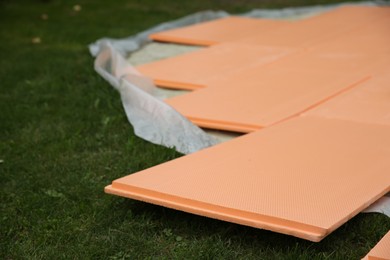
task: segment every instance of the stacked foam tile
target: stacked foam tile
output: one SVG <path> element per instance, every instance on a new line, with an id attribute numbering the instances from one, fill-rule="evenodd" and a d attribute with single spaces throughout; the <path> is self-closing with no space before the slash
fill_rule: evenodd
<path id="1" fill-rule="evenodd" d="M 152 35 L 154 39 L 188 44 L 213 45 L 206 49 L 140 66 L 139 70 L 152 78 L 163 87 L 195 90 L 191 93 L 170 99 L 166 101 L 195 123 L 203 127 L 251 133 L 233 140 L 116 180 L 106 188 L 106 192 L 209 217 L 292 235 L 313 241 L 319 241 L 385 194 L 390 191 L 390 101 L 390 78 L 388 72 L 390 68 L 390 8 L 370 7 L 349 7 L 339 9 L 301 21 L 285 22 L 239 18 L 230 18 Z"/>

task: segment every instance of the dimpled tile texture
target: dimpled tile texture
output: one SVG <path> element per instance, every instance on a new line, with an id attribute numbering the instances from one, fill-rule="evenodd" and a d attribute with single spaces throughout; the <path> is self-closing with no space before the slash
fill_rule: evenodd
<path id="1" fill-rule="evenodd" d="M 246 30 L 253 30 L 251 38 L 235 37 L 229 41 L 237 44 L 226 45 L 226 41 L 219 42 L 224 44 L 190 54 L 144 65 L 137 67 L 141 72 L 155 79 L 157 84 L 164 87 L 179 88 L 187 88 L 192 83 L 196 85 L 202 82 L 213 74 L 218 75 L 232 71 L 232 65 L 236 70 L 256 62 L 257 57 L 258 62 L 267 61 L 285 56 L 286 48 L 297 51 L 302 50 L 303 46 L 311 47 L 324 44 L 332 43 L 328 48 L 334 47 L 339 50 L 345 51 L 351 48 L 360 51 L 365 47 L 355 43 L 361 41 L 369 47 L 364 50 L 373 51 L 372 45 L 377 46 L 374 50 L 378 50 L 378 44 L 383 48 L 389 49 L 389 25 L 389 21 L 382 21 L 388 19 L 389 11 L 385 8 L 359 7 L 345 7 L 310 18 L 294 22 L 286 22 L 276 30 L 270 30 L 268 35 L 257 27 L 250 27 Z M 208 28 L 216 34 L 222 29 L 209 26 L 214 23 L 226 25 L 217 21 L 201 24 L 202 28 Z M 223 21 L 227 20 L 234 24 L 235 19 L 253 20 L 257 22 L 263 20 L 246 18 L 224 18 Z M 178 34 L 182 34 L 187 31 L 190 36 L 193 27 L 187 27 L 179 30 Z M 309 42 L 305 44 L 292 44 L 288 41 Z M 230 25 L 223 28 L 231 31 Z M 280 43 L 271 42 L 278 38 Z M 362 27 L 367 29 L 362 31 Z M 370 40 L 365 42 L 364 39 Z"/>
<path id="2" fill-rule="evenodd" d="M 292 235 L 314 241 L 319 241 L 342 224 L 390 190 L 388 171 L 390 167 L 390 126 L 371 125 L 339 120 L 326 120 L 314 117 L 305 117 L 291 120 L 204 150 L 116 180 L 106 188 L 106 192 L 144 201 L 197 214 Z"/>
<path id="3" fill-rule="evenodd" d="M 215 44 L 236 40 L 236 39 L 250 36 L 254 33 L 263 33 L 266 31 L 273 30 L 288 23 L 285 21 L 265 19 L 255 19 L 243 17 L 236 17 L 232 16 L 208 22 L 197 24 L 183 28 L 175 29 L 170 30 L 153 34 L 150 36 L 153 40 L 176 43 L 195 45 L 208 46 Z"/>
<path id="4" fill-rule="evenodd" d="M 203 127 L 242 132 L 251 132 L 276 123 L 296 115 L 317 104 L 368 79 L 371 73 L 369 65 L 374 65 L 378 61 L 373 57 L 364 57 L 364 63 L 356 63 L 354 59 L 329 58 L 319 55 L 298 53 L 264 67 L 254 67 L 225 77 L 209 81 L 209 87 L 182 96 L 178 96 L 167 100 L 168 103 L 193 122 Z M 311 66 L 319 62 L 322 66 Z M 350 73 L 345 73 L 346 69 Z"/>
<path id="5" fill-rule="evenodd" d="M 374 75 L 372 79 L 367 81 L 331 100 L 322 105 L 317 107 L 314 109 L 307 112 L 308 115 L 315 115 L 324 118 L 335 118 L 339 119 L 371 124 L 381 124 L 390 126 L 390 66 L 388 65 Z"/>
<path id="6" fill-rule="evenodd" d="M 296 51 L 293 49 L 268 47 L 246 44 L 223 43 L 190 53 L 163 60 L 137 66 L 137 70 L 143 74 L 153 78 L 157 86 L 176 89 L 186 89 L 193 90 L 205 87 L 209 80 L 223 78 L 227 75 L 239 72 L 253 67 L 257 67 L 271 63 L 280 58 Z"/>
<path id="7" fill-rule="evenodd" d="M 200 126 L 244 132 L 253 132 L 224 143 L 113 181 L 104 191 L 109 193 L 226 221 L 274 231 L 318 242 L 390 190 L 390 94 L 389 89 L 390 49 L 389 38 L 390 8 L 365 7 L 339 9 L 306 20 L 292 23 L 293 33 L 286 29 L 289 23 L 265 32 L 267 42 L 256 36 L 247 37 L 239 43 L 222 43 L 212 46 L 213 59 L 218 56 L 218 48 L 225 46 L 225 53 L 233 53 L 244 46 L 250 46 L 235 68 L 222 54 L 224 69 L 209 66 L 206 71 L 196 67 L 189 59 L 189 66 L 199 73 L 197 77 L 183 73 L 182 81 L 203 88 L 166 101 Z M 257 63 L 251 56 L 251 52 L 262 52 L 263 62 Z M 179 71 L 185 68 L 186 62 L 177 58 L 176 66 Z M 205 64 L 212 63 L 205 54 L 198 60 Z M 294 50 L 277 56 L 277 50 Z M 167 72 L 170 65 L 164 62 Z"/>
<path id="8" fill-rule="evenodd" d="M 308 48 L 336 38 L 345 34 L 358 30 L 360 27 L 376 23 L 389 15 L 389 11 L 384 8 L 369 7 L 347 6 L 305 19 L 299 20 L 274 30 L 267 31 L 261 34 L 254 34 L 250 37 L 237 39 L 236 42 L 247 43 L 271 46 L 288 47 L 297 47 Z"/>
<path id="9" fill-rule="evenodd" d="M 153 78 L 158 85 L 170 88 L 189 89 L 201 89 L 192 93 L 167 100 L 169 104 L 196 124 L 202 127 L 241 132 L 251 132 L 284 120 L 296 115 L 340 93 L 373 75 L 378 67 L 377 63 L 381 60 L 390 60 L 390 14 L 390 8 L 366 7 L 345 7 L 300 21 L 287 23 L 276 31 L 283 29 L 294 34 L 295 30 L 308 30 L 313 33 L 304 33 L 305 37 L 297 33 L 295 37 L 287 33 L 281 33 L 281 42 L 286 42 L 289 38 L 309 40 L 312 45 L 301 46 L 288 44 L 284 48 L 269 42 L 236 43 L 222 43 L 193 53 L 143 65 L 137 68 L 143 73 Z M 317 35 L 329 35 L 329 37 L 314 42 L 309 39 L 320 37 Z M 271 35 L 264 38 L 271 41 L 275 37 Z M 260 44 L 272 44 L 266 46 Z"/>

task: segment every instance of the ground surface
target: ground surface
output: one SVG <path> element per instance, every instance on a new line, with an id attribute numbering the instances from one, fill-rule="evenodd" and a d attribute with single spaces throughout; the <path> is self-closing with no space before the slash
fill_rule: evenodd
<path id="1" fill-rule="evenodd" d="M 205 218 L 143 203 L 104 194 L 102 189 L 114 179 L 146 168 L 180 156 L 175 151 L 148 143 L 134 136 L 123 112 L 118 94 L 92 70 L 93 58 L 88 54 L 87 45 L 102 36 L 125 37 L 164 21 L 171 20 L 203 9 L 222 9 L 234 12 L 243 12 L 252 8 L 310 4 L 330 1 L 174 1 L 95 1 L 91 0 L 85 1 L 10 1 L 0 0 L 0 186 L 0 259 L 87 259 L 91 258 L 114 259 L 172 258 L 265 259 L 357 259 L 363 257 L 390 228 L 390 219 L 381 214 L 361 214 L 354 218 L 320 243 L 313 243 L 283 235 Z"/>

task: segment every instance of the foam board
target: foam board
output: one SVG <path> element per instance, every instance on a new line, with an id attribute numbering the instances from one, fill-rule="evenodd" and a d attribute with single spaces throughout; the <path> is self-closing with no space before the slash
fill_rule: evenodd
<path id="1" fill-rule="evenodd" d="M 324 118 L 333 118 L 371 124 L 377 124 L 390 125 L 390 73 L 389 75 L 390 68 L 389 63 L 386 67 L 385 64 L 382 69 L 378 72 L 369 80 L 357 86 L 349 91 L 338 96 L 319 106 L 314 109 L 307 112 L 308 115 L 315 115 Z"/>
<path id="2" fill-rule="evenodd" d="M 168 75 L 165 79 L 172 87 L 198 89 L 188 94 L 168 99 L 167 102 L 200 126 L 242 132 L 254 132 L 221 144 L 116 180 L 105 188 L 105 192 L 204 216 L 282 233 L 314 241 L 319 241 L 381 197 L 390 191 L 390 180 L 388 176 L 390 166 L 389 75 L 389 8 L 367 7 L 347 7 L 302 21 L 288 24 L 264 32 L 262 36 L 235 37 L 243 40 L 239 43 L 221 43 L 194 55 L 191 59 L 179 58 L 174 62 L 168 62 L 156 69 L 169 71 L 173 68 L 183 77 L 172 80 L 175 75 Z M 382 241 L 378 251 L 373 249 L 367 257 L 382 258 Z M 291 51 L 284 56 L 281 46 L 288 46 Z M 185 74 L 187 65 L 196 75 Z M 237 51 L 237 56 L 231 60 L 225 58 Z M 205 26 L 201 31 L 211 27 Z"/>
<path id="3" fill-rule="evenodd" d="M 319 241 L 390 190 L 388 174 L 390 167 L 390 149 L 390 126 L 364 124 L 340 120 L 331 120 L 313 117 L 302 117 L 268 128 L 201 151 L 113 181 L 112 185 L 106 187 L 105 192 L 204 216 L 282 233 L 314 241 Z"/>
<path id="4" fill-rule="evenodd" d="M 255 67 L 227 75 L 222 78 L 208 79 L 207 87 L 188 94 L 171 98 L 166 102 L 192 121 L 202 127 L 241 132 L 251 132 L 271 125 L 297 115 L 369 79 L 373 70 L 379 65 L 379 59 L 373 56 L 345 57 L 324 55 L 320 52 L 313 51 L 301 53 L 296 53 L 268 65 Z"/>
<path id="5" fill-rule="evenodd" d="M 228 75 L 235 72 L 242 71 L 255 66 L 257 67 L 271 63 L 297 50 L 291 49 L 266 47 L 247 44 L 242 44 L 227 43 L 220 44 L 200 50 L 183 55 L 141 65 L 136 67 L 138 71 L 145 75 L 154 79 L 155 84 L 161 87 L 179 89 L 193 90 L 202 88 L 206 86 L 208 80 L 213 79 L 223 78 Z"/>
<path id="6" fill-rule="evenodd" d="M 346 6 L 308 18 L 296 21 L 287 21 L 247 18 L 243 17 L 228 17 L 209 22 L 194 25 L 182 28 L 170 30 L 153 34 L 150 37 L 155 40 L 176 43 L 208 46 L 231 41 L 237 42 L 252 43 L 270 46 L 297 47 L 308 47 L 314 44 L 319 44 L 324 41 L 349 32 L 355 29 L 380 19 L 389 15 L 390 8 L 361 6 Z"/>
<path id="7" fill-rule="evenodd" d="M 356 30 L 369 24 L 380 23 L 380 20 L 389 16 L 390 14 L 390 8 L 376 7 L 346 6 L 305 19 L 296 21 L 282 27 L 259 34 L 254 34 L 246 38 L 240 38 L 236 40 L 236 42 L 247 43 L 271 46 L 302 48 L 308 48 L 314 45 L 320 44 Z"/>
<path id="8" fill-rule="evenodd" d="M 289 23 L 287 21 L 264 19 L 258 19 L 252 18 L 232 16 L 211 21 L 180 28 L 157 33 L 150 35 L 150 38 L 157 41 L 194 45 L 208 46 L 216 44 L 230 41 L 255 34 L 259 34 L 269 30 L 272 30 L 285 25 Z"/>

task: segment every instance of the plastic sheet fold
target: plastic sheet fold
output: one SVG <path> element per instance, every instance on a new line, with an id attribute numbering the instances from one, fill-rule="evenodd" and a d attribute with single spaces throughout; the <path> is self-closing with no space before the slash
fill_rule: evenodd
<path id="1" fill-rule="evenodd" d="M 156 93 L 156 88 L 153 84 L 152 81 L 138 73 L 111 45 L 102 43 L 101 50 L 95 61 L 95 68 L 97 72 L 119 91 L 124 109 L 128 119 L 133 126 L 136 135 L 155 144 L 160 144 L 169 147 L 175 147 L 177 151 L 186 154 L 191 153 L 216 144 L 217 142 L 214 138 L 208 135 L 198 127 L 194 125 L 183 116 L 159 98 L 152 95 Z"/>

